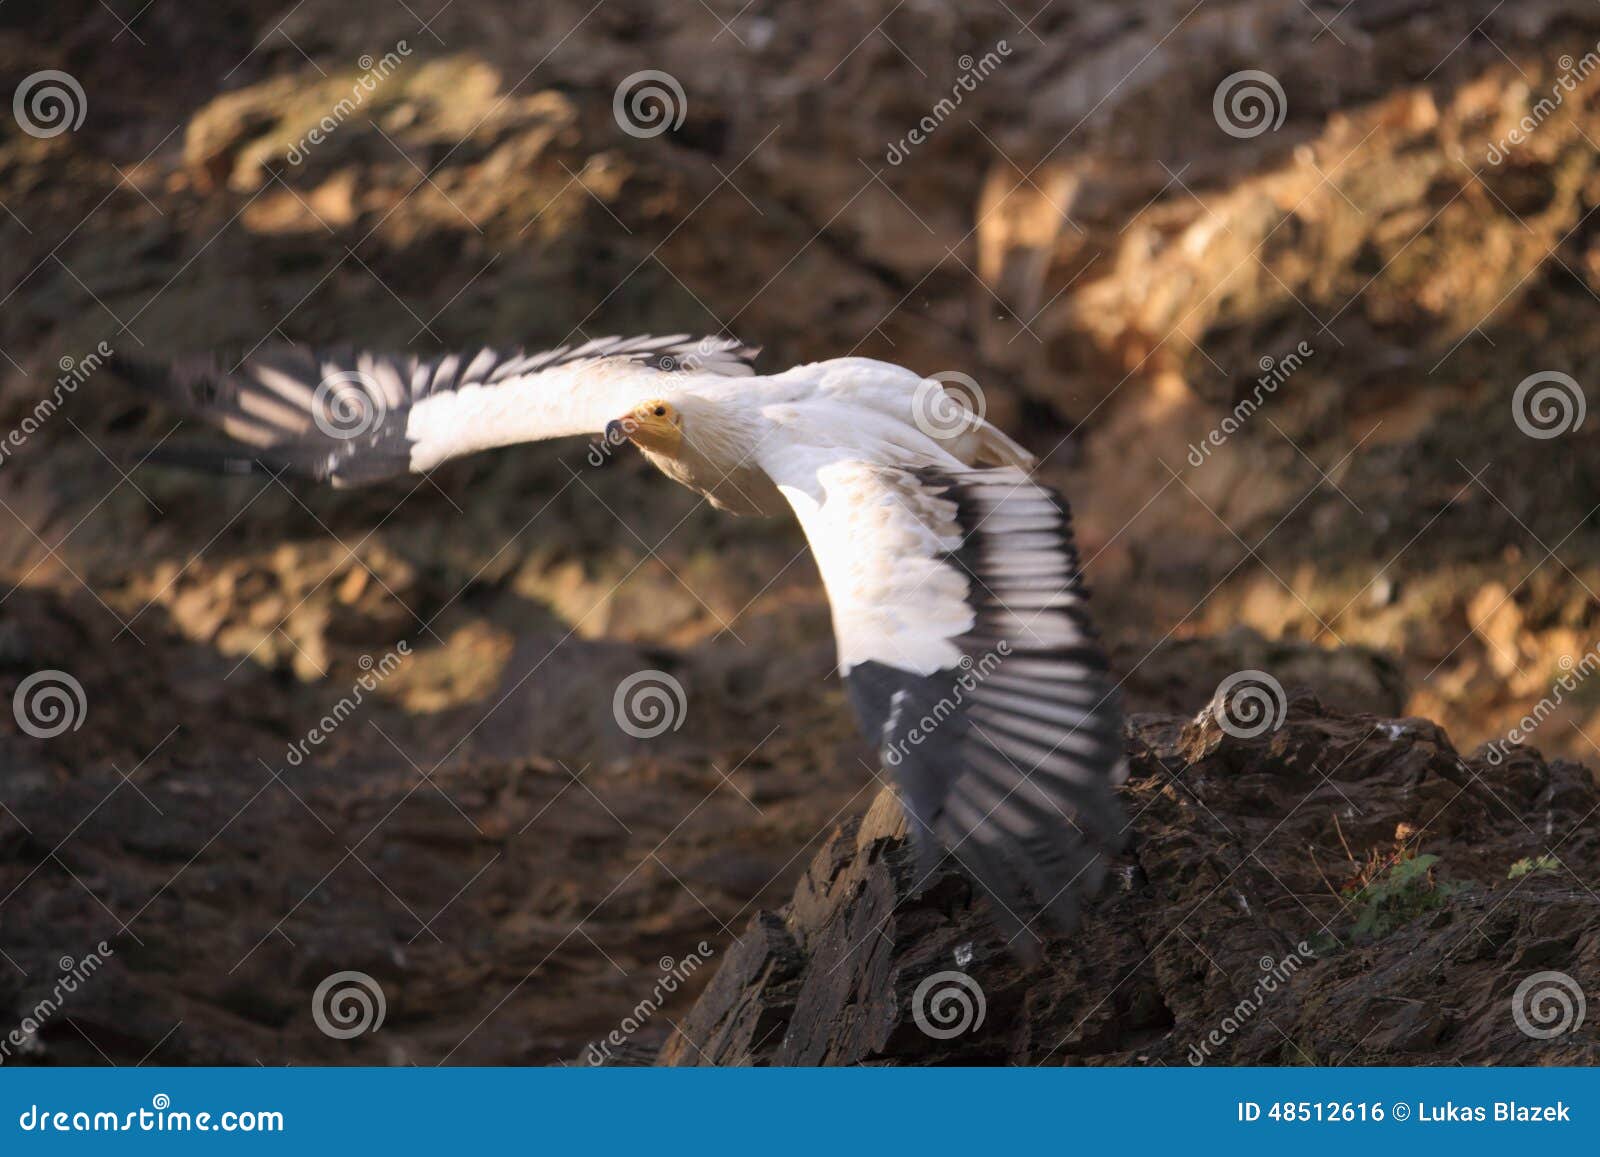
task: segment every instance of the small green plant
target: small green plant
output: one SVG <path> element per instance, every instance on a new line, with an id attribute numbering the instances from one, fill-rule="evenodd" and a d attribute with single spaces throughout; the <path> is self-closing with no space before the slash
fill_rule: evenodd
<path id="1" fill-rule="evenodd" d="M 1452 897 L 1464 889 L 1466 885 L 1435 880 L 1433 870 L 1440 857 L 1432 854 L 1412 855 L 1401 852 L 1388 866 L 1345 888 L 1343 896 L 1357 911 L 1357 920 L 1353 930 L 1353 935 L 1381 938 L 1426 913 L 1444 907 Z"/>
<path id="2" fill-rule="evenodd" d="M 1535 858 L 1524 858 L 1517 861 L 1510 867 L 1507 876 L 1508 880 L 1517 880 L 1532 873 L 1552 873 L 1558 871 L 1560 865 L 1554 856 L 1546 854 Z"/>

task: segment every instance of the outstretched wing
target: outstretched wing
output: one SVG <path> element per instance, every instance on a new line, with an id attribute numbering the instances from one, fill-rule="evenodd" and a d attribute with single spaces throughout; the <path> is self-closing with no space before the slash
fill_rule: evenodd
<path id="1" fill-rule="evenodd" d="M 897 781 L 926 874 L 945 848 L 993 895 L 1000 921 L 1023 951 L 1031 951 L 1034 918 L 1043 913 L 1060 932 L 1076 926 L 1078 897 L 1097 888 L 1105 873 L 1105 854 L 1120 848 L 1126 824 L 1113 789 L 1126 776 L 1118 696 L 1089 621 L 1068 509 L 1062 498 L 1017 468 L 908 467 L 795 448 L 775 452 L 764 464 L 797 512 L 815 554 L 830 599 L 841 670 L 864 729 Z"/>
<path id="2" fill-rule="evenodd" d="M 236 364 L 214 355 L 182 359 L 164 367 L 118 357 L 114 366 L 122 376 L 224 431 L 238 444 L 233 447 L 166 450 L 157 458 L 237 472 L 261 469 L 292 472 L 346 487 L 428 469 L 449 458 L 511 443 L 601 432 L 605 424 L 659 390 L 661 373 L 694 373 L 728 376 L 750 375 L 757 350 L 730 339 L 679 336 L 602 338 L 577 346 L 530 353 L 488 348 L 427 358 L 289 345 L 263 347 Z"/>

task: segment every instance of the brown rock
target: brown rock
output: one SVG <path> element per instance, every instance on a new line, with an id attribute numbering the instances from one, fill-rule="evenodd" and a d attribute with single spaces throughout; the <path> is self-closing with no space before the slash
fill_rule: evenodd
<path id="1" fill-rule="evenodd" d="M 1073 938 L 1046 946 L 1043 966 L 1026 970 L 1002 945 L 966 878 L 952 870 L 918 881 L 895 797 L 883 792 L 865 818 L 842 826 L 814 860 L 788 907 L 757 916 L 659 1057 L 662 1064 L 1036 1064 L 1595 1063 L 1600 1051 L 1592 1024 L 1545 1042 L 1522 1033 L 1512 1015 L 1509 996 L 1524 975 L 1562 969 L 1592 991 L 1600 976 L 1600 905 L 1565 872 L 1506 879 L 1507 868 L 1537 843 L 1559 844 L 1566 864 L 1591 864 L 1598 845 L 1586 818 L 1600 797 L 1583 768 L 1521 756 L 1514 769 L 1461 758 L 1430 723 L 1334 713 L 1301 696 L 1278 729 L 1249 741 L 1225 733 L 1209 713 L 1192 722 L 1143 715 L 1130 723 L 1132 770 L 1127 802 L 1137 835 L 1134 849 L 1113 873 L 1114 884 Z M 1437 855 L 1453 889 L 1375 939 L 1353 931 L 1360 904 L 1327 883 L 1323 864 L 1341 879 L 1356 867 L 1346 856 L 1386 847 L 1399 824 L 1408 850 Z M 1531 833 L 1521 816 L 1546 807 L 1548 837 Z"/>

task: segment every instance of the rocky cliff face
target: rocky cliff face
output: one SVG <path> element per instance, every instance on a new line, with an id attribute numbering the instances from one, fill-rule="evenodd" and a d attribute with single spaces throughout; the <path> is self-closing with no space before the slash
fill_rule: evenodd
<path id="1" fill-rule="evenodd" d="M 128 468 L 152 442 L 192 436 L 92 368 L 100 343 L 146 357 L 287 338 L 433 349 L 486 342 L 537 345 L 618 331 L 725 329 L 766 347 L 766 368 L 854 352 L 967 375 L 1074 501 L 1099 617 L 1134 708 L 1192 717 L 1239 670 L 1312 687 L 1331 708 L 1432 719 L 1465 750 L 1520 729 L 1550 757 L 1593 759 L 1600 726 L 1597 633 L 1596 423 L 1571 409 L 1593 393 L 1600 16 L 1579 0 L 1390 0 L 1347 7 L 1280 1 L 772 5 L 481 1 L 421 9 L 246 0 L 189 8 L 13 0 L 0 7 L 0 88 L 57 69 L 83 89 L 82 123 L 52 135 L 0 120 L 0 432 L 27 431 L 0 459 L 0 694 L 45 669 L 72 674 L 88 706 L 77 728 L 45 741 L 0 721 L 0 987 L 9 1002 L 30 1008 L 55 959 L 113 935 L 122 967 L 38 1037 L 50 1059 L 325 1060 L 556 1061 L 613 1030 L 654 986 L 661 957 L 730 946 L 752 910 L 779 908 L 819 846 L 877 790 L 832 672 L 823 594 L 792 526 L 718 517 L 624 456 L 593 467 L 580 447 L 536 447 L 451 465 L 415 487 L 344 493 Z M 309 1015 L 317 980 L 356 967 L 385 982 L 393 1017 L 379 1036 L 328 1038 Z M 687 690 L 683 727 L 643 741 L 618 729 L 609 704 L 621 679 L 666 670 Z M 404 641 L 406 661 L 295 765 L 288 752 Z M 665 73 L 670 129 L 634 120 L 618 86 L 640 73 Z M 628 1039 L 651 1047 L 711 969 L 683 982 Z M 1393 832 L 1341 824 L 1355 862 L 1392 851 Z M 1563 853 L 1569 889 L 1592 877 Z"/>
<path id="2" fill-rule="evenodd" d="M 756 914 L 701 998 L 662 1048 L 657 1063 L 678 1065 L 959 1064 L 1594 1064 L 1600 1053 L 1592 1025 L 1545 1040 L 1529 1035 L 1533 999 L 1517 990 L 1528 977 L 1556 968 L 1590 989 L 1600 976 L 1600 902 L 1565 871 L 1592 863 L 1597 849 L 1590 817 L 1600 798 L 1586 769 L 1523 754 L 1499 766 L 1459 754 L 1428 721 L 1330 713 L 1311 698 L 1297 698 L 1279 728 L 1249 739 L 1233 734 L 1209 711 L 1196 720 L 1141 715 L 1130 723 L 1132 778 L 1126 795 L 1136 837 L 1107 894 L 1072 938 L 1046 946 L 1042 966 L 1022 966 L 989 925 L 985 902 L 958 870 L 919 879 L 896 798 L 884 792 L 863 819 L 845 822 L 824 845 L 783 909 Z M 1360 863 L 1353 848 L 1384 849 Z"/>

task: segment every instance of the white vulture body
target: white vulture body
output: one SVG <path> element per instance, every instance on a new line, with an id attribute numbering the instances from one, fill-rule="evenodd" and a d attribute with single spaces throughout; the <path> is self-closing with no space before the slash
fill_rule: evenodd
<path id="1" fill-rule="evenodd" d="M 896 778 L 925 872 L 949 851 L 993 899 L 996 919 L 1024 955 L 1033 955 L 1039 916 L 1060 931 L 1076 924 L 1078 896 L 1096 888 L 1126 828 L 1113 789 L 1125 774 L 1117 693 L 1092 634 L 1066 503 L 1030 477 L 1031 456 L 997 428 L 958 407 L 939 382 L 883 362 L 849 357 L 757 377 L 750 368 L 756 351 L 726 340 L 677 337 L 609 339 L 540 353 L 482 351 L 427 359 L 286 347 L 262 350 L 230 368 L 209 357 L 157 369 L 124 362 L 123 374 L 225 430 L 237 446 L 166 456 L 193 465 L 298 473 L 343 486 L 369 483 L 495 447 L 564 436 L 601 435 L 613 446 L 630 440 L 670 477 L 734 512 L 775 514 L 792 507 L 812 547 L 832 608 L 840 670 L 868 738 Z"/>

